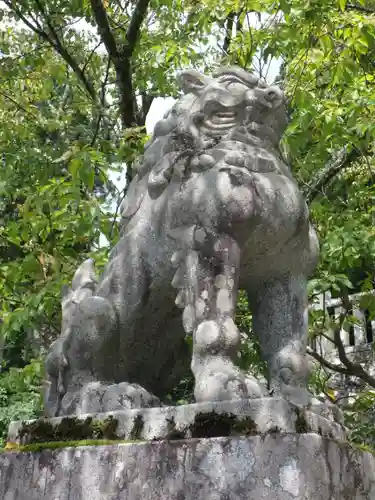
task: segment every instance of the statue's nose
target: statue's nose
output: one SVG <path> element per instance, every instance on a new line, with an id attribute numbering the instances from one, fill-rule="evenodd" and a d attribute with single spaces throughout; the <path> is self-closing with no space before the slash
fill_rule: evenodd
<path id="1" fill-rule="evenodd" d="M 275 103 L 281 104 L 281 103 L 283 99 L 283 92 L 279 89 L 276 87 L 271 87 L 269 88 L 264 90 L 264 96 L 265 100 L 273 104 Z"/>
<path id="2" fill-rule="evenodd" d="M 259 88 L 258 86 L 257 88 L 251 89 L 246 92 L 246 100 L 249 104 L 253 104 L 258 101 L 259 103 L 271 108 L 275 109 L 279 107 L 282 103 L 284 99 L 284 95 L 282 91 L 277 87 Z"/>

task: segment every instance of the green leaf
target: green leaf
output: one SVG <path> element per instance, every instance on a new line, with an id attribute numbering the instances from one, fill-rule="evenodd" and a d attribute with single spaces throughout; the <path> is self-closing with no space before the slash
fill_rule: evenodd
<path id="1" fill-rule="evenodd" d="M 82 163 L 81 159 L 77 158 L 73 158 L 69 163 L 69 171 L 72 176 L 73 179 L 76 179 L 82 166 Z"/>
<path id="2" fill-rule="evenodd" d="M 290 4 L 289 0 L 279 0 L 280 8 L 285 14 L 289 14 L 291 10 L 291 2 Z"/>

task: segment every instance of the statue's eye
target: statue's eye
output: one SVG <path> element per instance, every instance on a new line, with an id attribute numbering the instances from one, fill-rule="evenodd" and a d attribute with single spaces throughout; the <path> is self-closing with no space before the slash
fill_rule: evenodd
<path id="1" fill-rule="evenodd" d="M 231 75 L 229 75 L 229 76 L 221 78 L 219 81 L 223 86 L 227 87 L 229 84 L 234 83 L 243 83 L 242 81 L 236 78 Z"/>
<path id="2" fill-rule="evenodd" d="M 230 91 L 240 89 L 247 89 L 248 87 L 241 79 L 237 78 L 233 75 L 229 75 L 219 80 L 221 85 Z"/>
<path id="3" fill-rule="evenodd" d="M 241 82 L 236 80 L 232 80 L 224 83 L 225 88 L 230 92 L 233 93 L 244 93 L 247 89 L 247 87 Z"/>

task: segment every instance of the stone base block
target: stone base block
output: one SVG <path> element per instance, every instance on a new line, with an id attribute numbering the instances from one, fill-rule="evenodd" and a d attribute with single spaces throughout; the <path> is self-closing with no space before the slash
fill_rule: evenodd
<path id="1" fill-rule="evenodd" d="M 295 435 L 272 434 L 265 436 L 215 438 L 85 447 L 45 450 L 39 453 L 0 453 L 0 499 L 5 500 L 375 500 L 375 457 L 344 444 L 339 444 L 315 434 Z"/>
<path id="2" fill-rule="evenodd" d="M 110 417 L 116 421 L 115 435 L 111 425 L 111 435 L 103 436 L 111 439 L 140 440 L 181 439 L 243 435 L 252 435 L 274 433 L 305 433 L 314 432 L 322 436 L 341 441 L 345 440 L 345 430 L 341 424 L 331 420 L 330 408 L 325 405 L 316 405 L 308 410 L 298 407 L 281 398 L 271 397 L 255 399 L 200 403 L 178 406 L 134 409 L 94 414 L 81 414 L 76 417 L 60 417 L 24 422 L 12 422 L 9 427 L 8 441 L 24 444 L 37 441 L 65 440 L 61 436 L 69 428 L 73 429 L 70 438 L 81 439 L 97 438 L 95 435 L 79 435 L 73 430 L 75 420 L 83 421 L 89 417 L 94 421 L 105 421 Z M 55 434 L 51 427 L 57 430 L 55 439 L 49 438 Z M 48 434 L 44 440 L 43 428 Z"/>

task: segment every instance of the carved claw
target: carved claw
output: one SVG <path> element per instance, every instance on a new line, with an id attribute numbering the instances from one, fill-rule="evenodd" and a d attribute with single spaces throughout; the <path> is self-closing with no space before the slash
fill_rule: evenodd
<path id="1" fill-rule="evenodd" d="M 171 259 L 171 263 L 175 266 L 179 265 L 179 264 L 183 259 L 185 255 L 185 252 L 181 251 L 177 251 L 173 253 Z"/>
<path id="2" fill-rule="evenodd" d="M 185 286 L 186 280 L 186 273 L 185 266 L 180 265 L 176 271 L 171 283 L 173 288 L 182 288 Z"/>
<path id="3" fill-rule="evenodd" d="M 187 334 L 190 334 L 194 332 L 196 321 L 195 311 L 193 305 L 189 304 L 184 308 L 182 320 L 184 329 Z"/>
<path id="4" fill-rule="evenodd" d="M 176 298 L 175 301 L 176 306 L 182 309 L 183 308 L 188 304 L 188 295 L 186 290 L 185 289 L 181 289 L 178 293 Z"/>
<path id="5" fill-rule="evenodd" d="M 194 231 L 194 249 L 202 253 L 205 257 L 211 256 L 209 257 L 214 257 L 214 250 L 215 246 L 219 240 L 219 235 L 213 230 L 202 227 L 196 227 Z"/>

